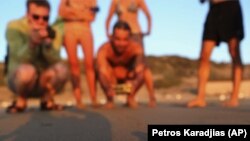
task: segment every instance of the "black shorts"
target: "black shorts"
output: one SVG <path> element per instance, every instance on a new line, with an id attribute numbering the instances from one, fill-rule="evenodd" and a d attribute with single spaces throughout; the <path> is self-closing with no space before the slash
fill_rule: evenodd
<path id="1" fill-rule="evenodd" d="M 228 2 L 223 2 L 216 4 L 212 4 L 211 3 L 210 8 L 204 27 L 203 37 L 203 41 L 206 40 L 211 40 L 216 41 L 216 42 L 218 46 L 221 41 L 228 42 L 230 39 L 235 38 L 241 40 L 244 38 L 244 34 L 243 21 L 241 7 L 239 1 L 226 1 Z"/>

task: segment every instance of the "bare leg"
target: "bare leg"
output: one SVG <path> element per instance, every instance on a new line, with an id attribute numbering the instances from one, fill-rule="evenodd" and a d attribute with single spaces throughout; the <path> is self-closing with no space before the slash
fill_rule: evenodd
<path id="1" fill-rule="evenodd" d="M 108 68 L 103 66 L 104 67 L 100 67 L 100 69 L 98 71 L 98 77 L 100 84 L 103 89 L 104 93 L 106 94 L 107 102 L 104 107 L 108 109 L 110 109 L 114 108 L 114 103 L 113 99 L 115 95 L 115 90 L 114 92 L 113 86 L 116 85 L 116 80 L 114 76 L 113 74 L 112 76 L 112 70 Z"/>
<path id="2" fill-rule="evenodd" d="M 149 102 L 148 106 L 154 108 L 152 107 L 156 107 L 156 99 L 154 93 L 154 88 L 153 79 L 151 71 L 147 68 L 144 72 L 144 79 L 147 89 L 149 93 Z"/>
<path id="3" fill-rule="evenodd" d="M 42 87 L 43 94 L 41 100 L 42 102 L 46 102 L 48 103 L 47 106 L 49 107 L 53 106 L 54 100 L 54 96 L 56 92 L 52 84 L 53 82 L 53 77 L 55 77 L 55 72 L 52 70 L 48 70 L 44 72 L 43 72 L 40 77 L 39 82 L 41 89 Z"/>
<path id="4" fill-rule="evenodd" d="M 210 58 L 212 51 L 216 44 L 214 41 L 210 41 L 208 40 L 203 42 L 202 49 L 200 56 L 200 61 L 198 73 L 198 94 L 196 98 L 188 103 L 187 105 L 189 108 L 196 107 L 205 107 L 206 105 L 205 99 L 205 95 L 206 85 L 209 77 L 210 69 Z"/>
<path id="5" fill-rule="evenodd" d="M 146 86 L 147 89 L 149 94 L 149 102 L 148 106 L 152 108 L 155 107 L 156 107 L 156 99 L 154 93 L 154 87 L 152 73 L 150 70 L 150 69 L 147 68 L 144 73 L 144 79 Z M 143 50 L 144 50 L 143 35 L 139 35 L 135 34 L 137 35 L 132 35 L 131 39 L 136 42 L 140 44 Z"/>
<path id="6" fill-rule="evenodd" d="M 79 62 L 77 56 L 77 40 L 74 36 L 69 33 L 69 35 L 66 34 L 66 36 L 64 40 L 66 49 L 67 51 L 69 63 L 70 65 L 71 79 L 73 87 L 74 94 L 76 101 L 76 107 L 80 109 L 84 109 L 85 106 L 84 105 L 82 102 L 81 89 L 80 84 L 80 69 Z"/>
<path id="7" fill-rule="evenodd" d="M 233 69 L 233 76 L 232 74 L 233 82 L 233 91 L 230 100 L 225 102 L 224 105 L 224 106 L 231 107 L 237 107 L 239 105 L 238 98 L 239 93 L 240 89 L 240 85 L 242 78 L 242 63 L 240 55 L 240 48 L 238 39 L 234 38 L 230 40 L 228 44 L 229 48 L 229 50 L 232 60 L 233 66 L 232 71 Z"/>
<path id="8" fill-rule="evenodd" d="M 95 107 L 99 105 L 97 101 L 96 92 L 96 81 L 94 67 L 94 51 L 93 53 L 94 48 L 93 43 L 93 39 L 91 31 L 85 31 L 80 41 L 81 44 L 84 52 L 84 58 L 85 56 L 84 63 L 86 72 L 86 76 L 88 84 L 90 95 L 92 101 L 92 105 Z"/>
<path id="9" fill-rule="evenodd" d="M 42 73 L 40 78 L 39 81 L 40 86 L 43 92 L 43 95 L 41 101 L 41 110 L 63 110 L 63 106 L 55 104 L 54 99 L 54 97 L 56 93 L 57 73 L 54 69 L 48 69 Z"/>
<path id="10" fill-rule="evenodd" d="M 144 83 L 145 73 L 147 73 L 145 69 L 144 72 L 136 74 L 137 75 L 135 79 L 136 80 L 127 80 L 129 81 L 127 82 L 132 84 L 132 92 L 128 95 L 127 100 L 128 106 L 131 108 L 137 108 L 138 106 L 137 102 L 135 100 L 136 93 L 137 93 L 140 88 L 141 88 Z"/>
<path id="11" fill-rule="evenodd" d="M 18 112 L 16 108 L 18 108 L 22 109 L 26 108 L 27 102 L 27 95 L 30 93 L 34 86 L 36 81 L 37 77 L 36 71 L 34 67 L 30 65 L 26 64 L 19 66 L 18 68 L 11 77 L 9 81 L 10 82 L 9 87 L 13 92 L 17 94 L 17 97 L 15 101 L 16 101 L 12 106 L 8 107 L 7 112 L 14 113 Z"/>

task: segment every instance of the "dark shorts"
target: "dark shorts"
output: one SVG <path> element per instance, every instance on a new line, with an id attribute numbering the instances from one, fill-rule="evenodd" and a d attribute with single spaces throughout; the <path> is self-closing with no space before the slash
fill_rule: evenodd
<path id="1" fill-rule="evenodd" d="M 58 63 L 48 69 L 55 71 L 54 82 L 55 83 L 54 86 L 57 93 L 61 92 L 63 89 L 65 84 L 68 79 L 68 69 L 66 65 L 62 63 Z M 38 77 L 34 77 L 32 81 L 34 81 L 35 82 L 33 86 L 30 90 L 28 94 L 27 93 L 27 97 L 37 97 L 41 96 L 44 92 L 44 90 L 40 87 L 39 82 L 39 75 L 36 71 L 36 76 Z M 17 80 L 15 73 L 15 72 L 12 73 L 7 76 L 8 86 L 8 88 L 15 94 L 17 94 L 17 86 L 16 82 Z M 35 68 L 33 67 L 35 66 L 26 64 L 26 65 L 31 66 L 28 68 Z"/>
<path id="2" fill-rule="evenodd" d="M 212 4 L 211 3 L 210 8 L 204 27 L 203 37 L 203 41 L 206 40 L 211 40 L 216 41 L 216 42 L 218 46 L 221 41 L 227 42 L 231 39 L 234 38 L 238 38 L 236 39 L 242 40 L 244 37 L 243 19 L 242 14 L 241 7 L 239 1 L 227 1 L 229 2 L 224 2 L 216 4 Z"/>

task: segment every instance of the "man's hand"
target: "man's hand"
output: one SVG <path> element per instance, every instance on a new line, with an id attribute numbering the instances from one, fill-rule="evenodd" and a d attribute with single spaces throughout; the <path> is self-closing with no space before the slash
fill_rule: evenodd
<path id="1" fill-rule="evenodd" d="M 48 37 L 49 35 L 47 28 L 42 28 L 38 29 L 34 28 L 32 30 L 31 28 L 30 35 L 30 42 L 31 46 L 29 47 L 33 48 L 38 45 L 42 43 L 49 44 L 50 44 L 52 40 Z"/>
<path id="2" fill-rule="evenodd" d="M 44 39 L 48 36 L 47 30 L 43 29 L 38 29 L 34 28 L 32 29 L 31 29 L 29 37 L 30 37 L 30 41 L 32 46 L 30 47 L 35 47 L 36 45 L 41 44 Z"/>

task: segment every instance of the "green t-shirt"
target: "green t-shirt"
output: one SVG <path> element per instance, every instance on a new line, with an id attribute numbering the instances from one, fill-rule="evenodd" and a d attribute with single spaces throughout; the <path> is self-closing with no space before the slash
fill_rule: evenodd
<path id="1" fill-rule="evenodd" d="M 53 24 L 52 27 L 55 31 L 56 35 L 51 44 L 50 47 L 43 45 L 42 44 L 32 49 L 29 46 L 29 36 L 28 38 L 29 27 L 28 22 L 26 17 L 20 18 L 22 19 L 12 21 L 8 24 L 6 33 L 6 37 L 8 45 L 9 51 L 8 62 L 8 66 L 7 64 L 8 71 L 7 75 L 11 74 L 20 64 L 26 63 L 31 64 L 36 68 L 38 72 L 40 72 L 61 60 L 60 55 L 60 49 L 62 44 L 63 28 L 61 24 L 56 24 L 58 23 Z"/>

